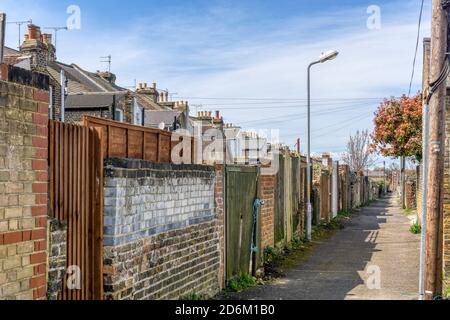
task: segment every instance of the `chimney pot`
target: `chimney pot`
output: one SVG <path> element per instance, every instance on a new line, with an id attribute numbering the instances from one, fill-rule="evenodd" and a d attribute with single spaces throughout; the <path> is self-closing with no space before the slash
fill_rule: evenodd
<path id="1" fill-rule="evenodd" d="M 45 33 L 43 34 L 42 35 L 42 40 L 45 44 L 50 45 L 48 44 L 52 44 L 52 35 L 50 34 Z"/>
<path id="2" fill-rule="evenodd" d="M 220 120 L 220 111 L 216 111 L 216 119 L 219 120 Z"/>
<path id="3" fill-rule="evenodd" d="M 155 89 L 157 89 L 157 84 L 155 81 L 153 84 L 153 89 L 157 90 Z"/>
<path id="4" fill-rule="evenodd" d="M 33 24 L 29 24 L 28 26 L 28 30 L 29 40 L 41 40 L 41 34 L 40 27 L 37 26 Z"/>
<path id="5" fill-rule="evenodd" d="M 144 83 L 144 88 L 147 88 L 147 83 Z"/>

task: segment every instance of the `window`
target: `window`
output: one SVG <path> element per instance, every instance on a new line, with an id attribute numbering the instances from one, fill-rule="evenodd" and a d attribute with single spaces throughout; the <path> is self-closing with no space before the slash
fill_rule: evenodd
<path id="1" fill-rule="evenodd" d="M 119 109 L 116 109 L 115 114 L 115 121 L 123 122 L 123 111 Z"/>
<path id="2" fill-rule="evenodd" d="M 133 124 L 136 125 L 143 125 L 143 108 L 139 106 L 135 99 L 133 109 L 134 118 L 133 116 Z"/>

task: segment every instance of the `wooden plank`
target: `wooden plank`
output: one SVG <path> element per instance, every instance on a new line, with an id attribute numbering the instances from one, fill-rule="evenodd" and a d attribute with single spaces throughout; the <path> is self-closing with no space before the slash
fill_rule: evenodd
<path id="1" fill-rule="evenodd" d="M 63 190 L 62 194 L 63 200 L 63 219 L 67 220 L 68 205 L 67 196 L 69 193 L 68 187 L 68 183 L 66 179 L 69 175 L 69 157 L 67 153 L 68 151 L 69 143 L 68 130 L 66 130 L 66 125 L 62 123 L 63 141 L 63 165 L 62 167 L 64 171 L 61 177 L 62 178 L 63 186 Z"/>
<path id="2" fill-rule="evenodd" d="M 89 267 L 90 271 L 90 275 L 89 296 L 92 300 L 94 296 L 94 288 L 93 284 L 95 283 L 95 273 L 92 271 L 95 270 L 95 261 L 94 256 L 95 252 L 94 233 L 93 226 L 94 228 L 95 212 L 95 160 L 93 156 L 95 154 L 95 150 L 94 129 L 91 128 L 89 133 L 90 147 L 90 155 L 89 159 L 90 173 L 90 194 L 89 192 L 90 200 L 90 207 L 89 226 L 88 235 L 90 250 L 89 255 L 90 259 L 90 263 Z"/>
<path id="3" fill-rule="evenodd" d="M 157 149 L 156 148 L 157 152 L 157 162 L 160 163 L 162 158 L 162 135 L 160 134 L 158 134 L 158 138 Z"/>
<path id="4" fill-rule="evenodd" d="M 85 184 L 86 191 L 84 199 L 85 212 L 84 219 L 84 230 L 85 252 L 85 261 L 84 265 L 85 271 L 85 281 L 86 285 L 84 290 L 85 292 L 86 300 L 90 299 L 89 293 L 90 277 L 90 269 L 89 271 L 90 262 L 89 249 L 90 251 L 89 241 L 89 237 L 90 197 L 90 179 L 89 160 L 90 152 L 89 154 L 90 147 L 89 132 L 89 128 L 85 128 L 85 139 L 86 143 L 85 152 L 85 177 L 86 175 Z"/>
<path id="5" fill-rule="evenodd" d="M 81 300 L 86 300 L 85 290 L 86 286 L 85 273 L 86 273 L 85 266 L 85 255 L 86 251 L 85 240 L 85 208 L 85 183 L 86 179 L 85 164 L 85 146 L 86 142 L 85 137 L 85 130 L 86 130 L 83 126 L 80 131 L 80 139 L 81 143 L 80 154 L 80 189 L 80 234 L 81 242 L 80 249 L 82 253 L 81 258 L 80 264 L 81 274 L 81 283 L 82 287 L 81 294 Z"/>
<path id="6" fill-rule="evenodd" d="M 76 188 L 77 198 L 76 202 L 77 204 L 76 208 L 77 230 L 77 265 L 80 269 L 81 272 L 80 277 L 80 283 L 81 281 L 81 277 L 83 272 L 81 258 L 83 253 L 82 250 L 82 246 L 81 215 L 81 200 L 82 202 L 81 195 L 82 191 L 81 186 L 81 174 L 82 176 L 81 167 L 81 142 L 82 144 L 81 135 L 81 127 L 77 126 L 77 133 L 76 137 L 77 143 L 76 145 L 77 149 L 77 154 L 76 158 L 77 164 L 77 171 L 76 169 L 77 175 Z M 78 290 L 77 295 L 77 300 L 82 300 L 82 290 Z M 101 148 L 101 146 L 98 147 Z"/>
<path id="7" fill-rule="evenodd" d="M 151 133 L 145 132 L 144 141 L 145 139 L 145 160 L 150 161 L 157 162 L 158 160 L 158 135 L 154 133 Z"/>
<path id="8" fill-rule="evenodd" d="M 135 130 L 127 130 L 128 134 L 128 139 L 127 137 L 128 143 L 127 142 L 128 147 L 128 151 L 127 149 L 128 154 L 127 158 L 138 159 L 144 159 L 143 148 L 144 143 L 144 139 L 143 136 L 144 132 Z"/>
<path id="9" fill-rule="evenodd" d="M 97 300 L 102 300 L 103 294 L 102 295 L 103 289 L 103 159 L 100 148 L 95 148 L 94 156 L 95 162 L 95 180 L 96 184 L 95 203 L 94 236 L 94 247 L 96 250 L 94 253 L 94 276 L 95 274 L 94 289 L 95 295 L 92 299 Z M 97 132 L 95 139 L 97 146 L 100 145 L 100 137 Z"/>
<path id="10" fill-rule="evenodd" d="M 55 124 L 53 121 L 49 121 L 49 145 L 50 149 L 49 154 L 49 162 L 50 166 L 49 175 L 50 173 L 49 182 L 49 191 L 50 215 L 51 217 L 55 218 L 55 213 L 54 211 L 55 207 L 54 203 L 55 199 L 54 200 L 55 194 L 54 190 L 55 168 L 54 164 L 55 146 L 54 140 L 55 134 Z"/>
<path id="11" fill-rule="evenodd" d="M 112 140 L 110 143 L 111 148 L 110 153 L 110 157 L 127 157 L 127 141 L 126 136 L 127 130 L 123 128 L 116 127 L 110 126 L 109 129 L 111 131 L 110 138 L 111 136 Z"/>

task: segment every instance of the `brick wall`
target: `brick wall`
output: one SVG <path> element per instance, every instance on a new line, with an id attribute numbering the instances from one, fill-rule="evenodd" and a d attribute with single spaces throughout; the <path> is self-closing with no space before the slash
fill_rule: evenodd
<path id="1" fill-rule="evenodd" d="M 1 65 L 2 70 L 0 84 L 0 299 L 44 299 L 46 295 L 47 244 L 47 202 L 48 176 L 47 172 L 48 136 L 47 126 L 48 98 L 48 91 L 37 89 L 29 85 L 24 85 L 3 80 L 15 79 L 26 84 L 37 81 L 40 76 L 36 77 L 30 72 L 6 67 Z"/>
<path id="2" fill-rule="evenodd" d="M 49 300 L 54 300 L 58 299 L 59 295 L 62 291 L 63 287 L 63 279 L 66 273 L 67 245 L 67 226 L 64 222 L 53 219 L 49 223 L 49 239 L 48 270 L 47 296 Z"/>
<path id="3" fill-rule="evenodd" d="M 259 180 L 261 193 L 261 199 L 266 203 L 261 208 L 261 247 L 263 250 L 269 247 L 273 247 L 275 243 L 274 236 L 274 229 L 275 207 L 275 203 L 276 183 L 277 179 L 276 175 L 261 175 Z"/>
<path id="4" fill-rule="evenodd" d="M 107 119 L 112 119 L 111 113 L 110 111 L 105 109 L 106 110 L 94 110 L 90 111 L 82 110 L 66 110 L 65 113 L 65 122 L 76 124 L 82 124 L 83 122 L 83 118 L 85 115 Z"/>
<path id="5" fill-rule="evenodd" d="M 107 299 L 176 299 L 191 293 L 210 295 L 218 293 L 221 286 L 220 272 L 221 256 L 220 240 L 223 221 L 218 222 L 215 205 L 215 193 L 220 189 L 216 188 L 214 167 L 187 165 L 154 164 L 150 162 L 134 160 L 111 159 L 106 162 L 105 193 L 105 228 L 104 233 L 105 255 L 104 263 L 107 274 L 105 281 L 105 293 Z"/>
<path id="6" fill-rule="evenodd" d="M 216 178 L 215 183 L 215 190 L 216 220 L 218 230 L 217 230 L 219 238 L 220 244 L 220 255 L 219 278 L 219 283 L 220 289 L 223 289 L 225 282 L 225 217 L 225 169 L 223 165 L 215 165 L 215 174 Z"/>

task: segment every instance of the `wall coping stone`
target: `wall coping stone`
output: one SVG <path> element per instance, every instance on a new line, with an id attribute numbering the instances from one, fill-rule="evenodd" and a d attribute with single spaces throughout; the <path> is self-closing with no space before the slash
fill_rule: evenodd
<path id="1" fill-rule="evenodd" d="M 133 169 L 137 170 L 142 169 L 158 170 L 177 171 L 194 171 L 213 172 L 215 171 L 214 166 L 201 165 L 191 164 L 181 164 L 181 165 L 169 163 L 156 163 L 151 161 L 135 159 L 119 158 L 110 158 L 105 160 L 105 167 L 113 169 L 113 168 L 120 169 Z"/>

